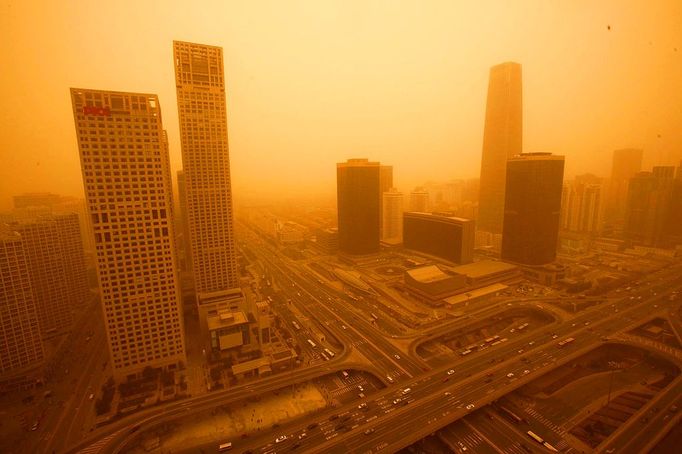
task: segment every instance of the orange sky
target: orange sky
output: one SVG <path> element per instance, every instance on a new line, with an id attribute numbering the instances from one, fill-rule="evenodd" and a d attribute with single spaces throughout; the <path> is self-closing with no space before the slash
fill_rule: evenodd
<path id="1" fill-rule="evenodd" d="M 173 171 L 181 167 L 172 58 L 172 39 L 223 46 L 226 66 L 229 138 L 235 198 L 273 194 L 334 193 L 336 163 L 351 157 L 366 157 L 393 165 L 396 185 L 405 192 L 424 181 L 478 176 L 480 161 L 488 70 L 491 65 L 510 60 L 523 64 L 524 151 L 548 151 L 566 155 L 567 176 L 588 171 L 607 176 L 613 148 L 642 147 L 645 151 L 645 167 L 682 160 L 682 2 L 678 0 L 426 1 L 170 1 L 53 1 L 5 0 L 0 6 L 0 209 L 9 208 L 11 195 L 29 191 L 46 191 L 81 196 L 82 186 L 68 87 L 77 87 L 158 93 L 170 140 Z"/>

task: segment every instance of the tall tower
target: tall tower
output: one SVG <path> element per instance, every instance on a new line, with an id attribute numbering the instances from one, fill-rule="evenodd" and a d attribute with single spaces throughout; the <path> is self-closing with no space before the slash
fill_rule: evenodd
<path id="1" fill-rule="evenodd" d="M 410 202 L 409 206 L 410 212 L 419 212 L 424 213 L 428 212 L 429 202 L 429 193 L 422 188 L 417 188 L 412 192 L 410 194 Z"/>
<path id="2" fill-rule="evenodd" d="M 628 186 L 630 181 L 636 174 L 642 170 L 643 149 L 620 149 L 613 152 L 613 156 L 611 177 L 609 183 L 609 194 L 607 207 L 605 215 L 607 222 L 611 224 L 620 224 L 624 222 L 626 207 L 626 202 L 628 195 Z"/>
<path id="3" fill-rule="evenodd" d="M 5 392 L 18 387 L 29 387 L 41 375 L 44 362 L 44 354 L 37 308 L 34 297 L 21 235 L 0 224 L 0 392 Z"/>
<path id="4" fill-rule="evenodd" d="M 179 121 L 186 197 L 187 219 L 189 230 L 191 259 L 199 308 L 209 295 L 215 296 L 217 292 L 222 292 L 239 287 L 239 282 L 235 249 L 233 211 L 227 129 L 225 80 L 222 47 L 174 41 L 173 45 Z"/>
<path id="5" fill-rule="evenodd" d="M 350 159 L 345 163 L 337 163 L 337 197 L 339 250 L 344 253 L 356 255 L 370 254 L 379 252 L 380 244 L 380 162 L 370 162 L 366 159 Z"/>
<path id="6" fill-rule="evenodd" d="M 383 207 L 384 209 L 383 200 L 383 194 L 393 188 L 393 166 L 381 165 L 380 168 L 380 200 L 379 204 L 380 208 L 380 233 L 382 240 L 384 237 L 384 224 Z"/>
<path id="7" fill-rule="evenodd" d="M 177 172 L 177 181 L 180 217 L 182 229 L 182 240 L 183 268 L 184 271 L 192 271 L 191 256 L 190 238 L 188 218 L 187 204 L 186 181 L 184 171 L 182 170 Z"/>
<path id="8" fill-rule="evenodd" d="M 382 216 L 383 220 L 382 241 L 398 243 L 402 241 L 403 229 L 403 194 L 393 187 L 388 191 L 383 192 L 382 199 Z"/>
<path id="9" fill-rule="evenodd" d="M 675 186 L 674 173 L 675 169 L 671 166 L 658 166 L 653 168 L 653 172 L 640 172 L 630 179 L 628 187 L 625 216 L 625 237 L 635 243 L 658 247 L 665 246 L 668 239 L 666 235 L 668 229 L 666 224 L 670 218 L 671 210 L 675 205 L 672 198 Z"/>
<path id="10" fill-rule="evenodd" d="M 522 80 L 521 65 L 513 62 L 507 62 L 492 67 L 490 71 L 484 131 L 480 178 L 479 205 L 477 230 L 495 234 L 501 234 L 504 215 L 506 164 L 508 159 L 522 153 Z"/>
<path id="11" fill-rule="evenodd" d="M 71 97 L 88 211 L 92 220 L 97 254 L 97 268 L 109 349 L 116 379 L 137 375 L 146 367 L 174 369 L 185 360 L 184 339 L 172 212 L 171 179 L 167 142 L 162 124 L 160 105 L 156 95 L 71 88 Z"/>
<path id="12" fill-rule="evenodd" d="M 501 252 L 502 259 L 526 265 L 543 265 L 553 262 L 556 256 L 560 215 L 564 162 L 564 156 L 555 156 L 548 153 L 529 153 L 517 156 L 509 160 L 507 164 L 504 219 Z"/>

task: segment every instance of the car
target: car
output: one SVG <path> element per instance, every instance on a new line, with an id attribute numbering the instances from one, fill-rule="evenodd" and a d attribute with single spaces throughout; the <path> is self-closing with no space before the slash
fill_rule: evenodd
<path id="1" fill-rule="evenodd" d="M 357 408 L 361 410 L 366 410 L 367 408 L 367 403 L 362 403 L 358 405 Z"/>
<path id="2" fill-rule="evenodd" d="M 91 393 L 88 398 L 90 399 L 88 400 L 92 400 L 94 399 L 94 395 L 95 394 Z"/>
<path id="3" fill-rule="evenodd" d="M 329 421 L 331 421 L 335 420 L 339 418 L 339 416 L 340 415 L 336 414 L 334 415 L 333 415 L 329 417 Z"/>
<path id="4" fill-rule="evenodd" d="M 401 358 L 398 354 L 394 354 L 394 358 L 397 360 L 400 360 Z"/>
<path id="5" fill-rule="evenodd" d="M 310 424 L 307 427 L 307 429 L 311 430 L 315 428 L 319 425 L 317 422 L 314 422 Z"/>
<path id="6" fill-rule="evenodd" d="M 365 431 L 364 432 L 365 435 L 369 435 L 375 432 L 375 428 L 370 428 Z"/>
<path id="7" fill-rule="evenodd" d="M 447 391 L 444 393 L 444 396 L 450 396 L 451 394 L 451 392 Z"/>
<path id="8" fill-rule="evenodd" d="M 466 407 L 467 410 L 470 410 L 474 408 L 475 406 L 472 402 L 470 405 L 469 403 Z"/>
<path id="9" fill-rule="evenodd" d="M 526 370 L 528 369 L 524 370 L 523 374 L 526 375 L 524 374 L 529 374 L 530 372 L 530 370 Z"/>
<path id="10" fill-rule="evenodd" d="M 342 329 L 345 330 L 348 328 L 344 325 L 342 325 Z"/>
<path id="11" fill-rule="evenodd" d="M 456 372 L 452 369 L 450 369 L 449 371 L 448 369 L 447 375 L 451 375 L 455 373 Z"/>
<path id="12" fill-rule="evenodd" d="M 303 439 L 307 437 L 307 433 L 305 432 L 302 433 L 298 436 L 299 440 Z"/>
<path id="13" fill-rule="evenodd" d="M 37 430 L 37 429 L 39 425 L 40 424 L 36 421 L 31 427 L 31 431 L 33 431 Z"/>
<path id="14" fill-rule="evenodd" d="M 358 390 L 362 392 L 364 392 L 364 389 L 362 385 L 358 385 Z"/>
<path id="15" fill-rule="evenodd" d="M 393 400 L 393 404 L 396 405 L 401 402 L 402 399 L 401 398 L 397 398 Z"/>
<path id="16" fill-rule="evenodd" d="M 394 379 L 392 377 L 388 376 L 386 376 L 387 381 L 390 383 L 394 383 Z"/>
<path id="17" fill-rule="evenodd" d="M 275 443 L 280 443 L 287 440 L 287 435 L 281 435 L 275 439 Z"/>
<path id="18" fill-rule="evenodd" d="M 510 378 L 514 377 L 514 373 L 512 372 L 508 373 L 506 376 L 509 378 Z"/>
<path id="19" fill-rule="evenodd" d="M 558 335 L 557 334 L 553 334 L 552 337 L 552 339 L 554 339 L 558 338 Z"/>
<path id="20" fill-rule="evenodd" d="M 402 390 L 402 393 L 403 395 L 408 393 L 411 392 L 411 388 L 407 387 Z"/>

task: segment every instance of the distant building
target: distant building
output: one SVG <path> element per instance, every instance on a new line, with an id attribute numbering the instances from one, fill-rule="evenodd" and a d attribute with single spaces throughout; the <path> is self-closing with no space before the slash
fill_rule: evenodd
<path id="1" fill-rule="evenodd" d="M 480 178 L 479 208 L 476 229 L 494 234 L 501 234 L 503 225 L 507 168 L 507 160 L 522 153 L 522 82 L 521 65 L 513 62 L 507 62 L 492 67 L 490 70 L 484 131 Z"/>
<path id="2" fill-rule="evenodd" d="M 564 165 L 564 157 L 551 155 L 550 153 L 529 153 L 516 156 L 507 162 L 504 220 L 501 254 L 503 260 L 525 265 L 543 265 L 553 262 L 556 258 Z"/>
<path id="3" fill-rule="evenodd" d="M 97 254 L 97 265 L 102 308 L 114 378 L 118 380 L 139 376 L 146 367 L 176 369 L 186 361 L 172 209 L 172 189 L 167 138 L 163 129 L 159 100 L 157 95 L 71 88 L 71 98 L 88 211 L 92 220 Z"/>
<path id="4" fill-rule="evenodd" d="M 32 289 L 28 263 L 21 235 L 5 226 L 0 225 L 0 392 L 7 392 L 15 389 L 33 387 L 42 376 L 45 356 L 42 343 L 38 309 Z"/>
<path id="5" fill-rule="evenodd" d="M 380 168 L 380 190 L 379 194 L 380 198 L 380 238 L 383 239 L 384 235 L 383 198 L 383 194 L 393 188 L 393 166 L 381 165 Z"/>
<path id="6" fill-rule="evenodd" d="M 403 214 L 403 244 L 405 248 L 440 258 L 458 264 L 470 263 L 473 259 L 474 237 L 474 221 L 456 217 L 441 216 L 433 214 L 408 212 Z"/>
<path id="7" fill-rule="evenodd" d="M 316 242 L 318 246 L 324 253 L 329 254 L 335 254 L 338 250 L 338 228 L 329 228 L 327 229 L 318 229 L 316 232 Z"/>
<path id="8" fill-rule="evenodd" d="M 380 162 L 370 162 L 366 159 L 351 159 L 344 163 L 337 163 L 337 199 L 339 251 L 346 254 L 355 255 L 373 254 L 379 252 L 380 238 Z"/>
<path id="9" fill-rule="evenodd" d="M 625 218 L 625 238 L 631 242 L 640 245 L 658 247 L 664 246 L 669 242 L 667 234 L 668 224 L 674 204 L 672 197 L 675 190 L 674 167 L 660 167 L 653 167 L 653 172 L 640 172 L 629 180 Z"/>
<path id="10" fill-rule="evenodd" d="M 47 215 L 29 220 L 25 219 L 10 226 L 22 236 L 24 250 L 34 293 L 39 316 L 42 336 L 45 339 L 71 330 L 73 320 L 72 315 L 74 308 L 85 303 L 89 295 L 88 281 L 78 215 L 72 213 L 60 215 Z"/>
<path id="11" fill-rule="evenodd" d="M 589 234 L 597 234 L 600 228 L 602 204 L 602 185 L 600 179 L 590 174 L 576 177 L 573 181 L 565 182 L 563 187 L 562 194 L 560 224 L 560 228 L 567 231 L 584 233 Z"/>
<path id="12" fill-rule="evenodd" d="M 25 193 L 23 194 L 13 196 L 13 204 L 15 209 L 18 209 L 32 207 L 39 207 L 43 206 L 48 207 L 62 203 L 63 197 L 59 195 L 50 193 Z"/>
<path id="13" fill-rule="evenodd" d="M 410 193 L 410 197 L 409 210 L 412 212 L 416 212 L 427 213 L 429 209 L 429 193 L 421 188 L 417 188 L 412 192 Z"/>
<path id="14" fill-rule="evenodd" d="M 403 194 L 392 187 L 390 190 L 384 192 L 382 202 L 383 208 L 382 212 L 383 216 L 383 220 L 382 241 L 389 243 L 398 244 L 402 242 L 403 230 Z"/>
<path id="15" fill-rule="evenodd" d="M 605 221 L 611 225 L 624 223 L 628 191 L 629 180 L 642 170 L 643 149 L 620 149 L 613 152 L 612 170 L 609 185 L 608 198 L 605 213 Z"/>
<path id="16" fill-rule="evenodd" d="M 289 221 L 283 223 L 278 221 L 277 224 L 277 239 L 282 244 L 291 244 L 302 243 L 306 238 L 308 229 L 302 225 Z"/>
<path id="17" fill-rule="evenodd" d="M 682 245 L 682 161 L 676 171 L 676 176 L 673 184 L 670 209 L 666 223 L 666 228 L 665 230 L 671 244 Z"/>

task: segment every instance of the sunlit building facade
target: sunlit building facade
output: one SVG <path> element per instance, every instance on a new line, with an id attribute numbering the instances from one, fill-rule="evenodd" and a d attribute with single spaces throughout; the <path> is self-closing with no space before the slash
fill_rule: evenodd
<path id="1" fill-rule="evenodd" d="M 403 247 L 437 257 L 456 264 L 466 264 L 472 262 L 475 236 L 475 228 L 474 221 L 457 217 L 415 212 L 406 212 L 403 216 Z"/>
<path id="2" fill-rule="evenodd" d="M 513 62 L 506 62 L 490 68 L 481 165 L 477 229 L 494 234 L 501 234 L 504 215 L 506 164 L 509 158 L 522 153 L 522 80 L 521 65 Z"/>
<path id="3" fill-rule="evenodd" d="M 231 304 L 227 301 L 229 290 L 239 287 L 239 281 L 234 236 L 234 222 L 227 129 L 227 115 L 223 55 L 222 48 L 208 45 L 174 41 L 173 45 L 176 87 L 186 202 L 186 212 L 189 229 L 189 248 L 198 305 L 200 313 L 214 314 Z M 202 330 L 207 336 L 207 329 L 202 318 Z M 223 292 L 226 298 L 224 302 L 220 297 Z"/>
<path id="4" fill-rule="evenodd" d="M 172 211 L 171 180 L 167 140 L 162 125 L 160 105 L 156 95 L 71 88 L 71 96 L 88 211 L 92 220 L 97 254 L 97 269 L 108 342 L 115 378 L 119 379 L 139 375 L 146 367 L 175 369 L 186 360 Z"/>

